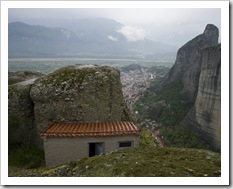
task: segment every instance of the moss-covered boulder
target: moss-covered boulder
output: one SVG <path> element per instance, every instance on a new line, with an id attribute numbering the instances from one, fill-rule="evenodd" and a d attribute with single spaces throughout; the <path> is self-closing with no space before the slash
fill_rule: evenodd
<path id="1" fill-rule="evenodd" d="M 38 140 L 37 133 L 34 123 L 34 105 L 33 101 L 30 96 L 31 86 L 35 80 L 43 75 L 42 73 L 29 71 L 19 71 L 15 72 L 8 72 L 8 129 L 9 147 L 13 147 L 22 143 L 27 145 L 40 143 L 40 140 Z"/>
<path id="2" fill-rule="evenodd" d="M 27 71 L 26 70 L 24 71 L 8 72 L 8 85 L 10 85 L 21 82 L 28 80 L 34 79 L 39 77 L 43 75 L 43 74 L 39 72 Z"/>
<path id="3" fill-rule="evenodd" d="M 86 65 L 75 65 L 62 68 L 52 73 L 37 79 L 32 86 L 30 93 L 35 105 L 34 109 L 36 126 L 40 132 L 50 125 L 50 123 L 55 122 L 96 122 L 115 121 L 130 120 L 129 112 L 124 101 L 120 79 L 120 72 L 116 69 L 108 66 Z"/>
<path id="4" fill-rule="evenodd" d="M 35 133 L 34 120 L 34 105 L 32 99 L 30 98 L 30 94 L 31 84 L 25 84 L 27 85 L 19 84 L 15 84 L 13 85 L 9 85 L 8 88 L 8 135 L 9 149 L 13 149 L 15 146 L 22 145 L 36 144 L 37 142 L 33 139 L 35 139 L 34 135 L 36 132 Z"/>

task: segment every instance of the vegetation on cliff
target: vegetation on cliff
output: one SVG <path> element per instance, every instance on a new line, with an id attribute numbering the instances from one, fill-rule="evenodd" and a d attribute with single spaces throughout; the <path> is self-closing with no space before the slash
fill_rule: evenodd
<path id="1" fill-rule="evenodd" d="M 180 96 L 180 92 L 182 89 L 182 83 L 178 80 L 173 81 L 161 90 L 159 90 L 159 80 L 154 80 L 151 84 L 149 88 L 134 105 L 134 109 L 138 111 L 137 121 L 140 122 L 145 119 L 155 120 L 161 124 L 158 128 L 160 131 L 159 137 L 163 138 L 164 146 L 173 147 L 198 148 L 211 149 L 209 145 L 204 142 L 193 132 L 187 130 L 179 126 L 179 124 L 184 118 L 188 112 L 188 108 L 182 101 Z"/>
<path id="2" fill-rule="evenodd" d="M 43 151 L 34 146 L 32 142 L 33 134 L 31 126 L 28 122 L 28 120 L 15 114 L 10 114 L 8 118 L 8 157 L 9 165 L 12 166 L 20 168 L 35 168 L 39 167 L 43 164 L 44 160 L 44 156 Z"/>
<path id="3" fill-rule="evenodd" d="M 204 33 L 196 37 L 188 42 L 179 49 L 177 53 L 177 57 L 175 63 L 164 78 L 152 81 L 150 86 L 135 104 L 134 109 L 138 114 L 138 122 L 147 119 L 156 121 L 158 124 L 156 129 L 160 132 L 159 136 L 162 137 L 166 146 L 201 148 L 205 148 L 214 150 L 218 149 L 219 151 L 221 145 L 220 138 L 221 129 L 220 122 L 220 93 L 221 89 L 220 82 L 221 81 L 220 74 L 221 57 L 220 55 L 221 49 L 219 44 L 217 47 L 211 47 L 217 45 L 218 41 L 218 28 L 212 24 L 208 24 L 205 29 Z M 197 103 L 199 101 L 198 108 L 195 107 Z"/>

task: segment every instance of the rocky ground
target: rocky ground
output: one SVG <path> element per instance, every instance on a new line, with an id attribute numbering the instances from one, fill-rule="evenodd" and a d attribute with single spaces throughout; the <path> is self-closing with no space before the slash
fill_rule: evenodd
<path id="1" fill-rule="evenodd" d="M 28 80 L 35 79 L 43 75 L 42 73 L 29 71 L 19 71 L 15 72 L 8 72 L 8 83 L 9 85 L 21 82 Z"/>

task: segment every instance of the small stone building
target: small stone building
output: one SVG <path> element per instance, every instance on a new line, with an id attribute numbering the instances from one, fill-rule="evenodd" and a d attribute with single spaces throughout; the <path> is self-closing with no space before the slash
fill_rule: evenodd
<path id="1" fill-rule="evenodd" d="M 89 157 L 103 153 L 107 153 L 113 151 L 117 149 L 122 149 L 132 147 L 137 147 L 139 144 L 140 133 L 140 129 L 131 122 L 97 122 L 95 123 L 55 123 L 51 125 L 48 129 L 41 133 L 44 145 L 45 157 L 46 166 L 54 166 L 66 163 L 73 160 L 77 160 L 84 157 Z"/>

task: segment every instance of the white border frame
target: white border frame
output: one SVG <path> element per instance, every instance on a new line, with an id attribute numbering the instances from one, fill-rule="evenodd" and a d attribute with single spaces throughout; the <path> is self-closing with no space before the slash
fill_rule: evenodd
<path id="1" fill-rule="evenodd" d="M 2 1 L 1 4 L 1 79 L 1 185 L 90 185 L 168 185 L 229 185 L 229 1 L 96 1 L 18 1 Z M 43 178 L 37 177 L 8 177 L 8 134 L 7 136 L 8 128 L 7 129 L 8 117 L 7 112 L 8 106 L 8 78 L 8 8 L 221 8 L 221 43 L 222 47 L 221 56 L 221 78 L 221 111 L 222 109 L 221 122 L 222 127 L 221 136 L 222 145 L 221 164 L 221 177 L 202 177 L 198 178 L 194 177 L 177 177 L 173 178 L 169 177 L 155 177 L 151 178 L 147 177 L 139 177 L 135 178 L 129 177 L 124 177 L 118 178 L 112 177 L 102 178 L 90 177 L 83 178 L 77 177 L 73 178 L 67 177 L 63 178 L 47 177 Z"/>

